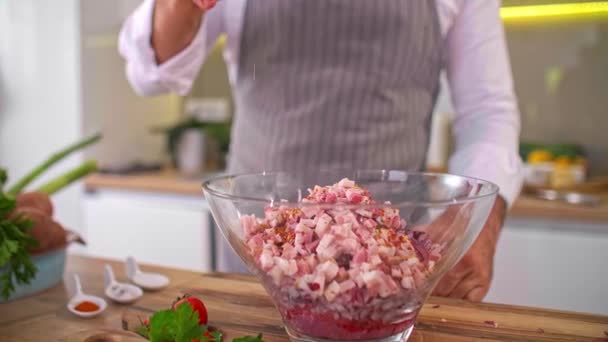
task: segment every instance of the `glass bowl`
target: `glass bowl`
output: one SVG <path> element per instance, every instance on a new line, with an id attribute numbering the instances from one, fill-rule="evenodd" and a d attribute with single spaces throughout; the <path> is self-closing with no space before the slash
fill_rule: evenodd
<path id="1" fill-rule="evenodd" d="M 453 267 L 471 246 L 485 223 L 494 203 L 499 187 L 487 181 L 447 174 L 409 172 L 397 170 L 331 170 L 299 173 L 271 172 L 222 176 L 204 182 L 203 189 L 215 220 L 231 246 L 266 289 L 281 315 L 291 341 L 403 341 L 408 339 L 419 311 L 440 278 Z"/>

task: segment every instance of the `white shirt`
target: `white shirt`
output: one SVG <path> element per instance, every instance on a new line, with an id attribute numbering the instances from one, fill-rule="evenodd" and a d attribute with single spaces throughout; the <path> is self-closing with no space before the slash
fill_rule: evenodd
<path id="1" fill-rule="evenodd" d="M 493 182 L 500 187 L 500 193 L 510 206 L 520 192 L 523 178 L 522 163 L 518 153 L 519 143 L 520 121 L 502 24 L 499 14 L 500 0 L 436 0 L 438 17 L 447 53 L 446 71 L 455 110 L 453 129 L 455 148 L 449 162 L 449 173 L 481 178 Z M 154 0 L 144 0 L 125 22 L 120 34 L 119 43 L 120 54 L 127 60 L 126 72 L 129 81 L 136 92 L 144 97 L 172 92 L 184 95 L 189 92 L 205 58 L 220 35 L 225 34 L 227 38 L 224 55 L 228 70 L 230 82 L 234 85 L 238 71 L 238 59 L 246 0 L 223 0 L 206 14 L 202 24 L 191 44 L 177 55 L 160 65 L 156 63 L 154 52 L 150 45 Z"/>

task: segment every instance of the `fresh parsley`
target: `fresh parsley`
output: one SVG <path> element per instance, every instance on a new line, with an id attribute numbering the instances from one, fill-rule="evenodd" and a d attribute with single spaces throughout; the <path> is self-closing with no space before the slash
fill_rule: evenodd
<path id="1" fill-rule="evenodd" d="M 181 342 L 189 342 L 193 341 L 208 342 L 221 342 L 223 337 L 221 332 L 217 330 L 209 331 L 207 325 L 198 325 L 198 312 L 194 311 L 190 305 L 179 305 L 176 310 L 170 309 L 158 311 L 151 316 L 147 327 L 143 324 L 138 330 L 139 334 L 153 342 L 164 342 L 168 341 Z M 235 338 L 231 342 L 263 342 L 262 333 L 255 336 L 246 336 Z"/>
<path id="2" fill-rule="evenodd" d="M 32 247 L 36 247 L 39 242 L 26 233 L 33 226 L 33 222 L 26 217 L 18 215 L 11 215 L 16 206 L 16 197 L 36 178 L 52 166 L 74 152 L 94 143 L 101 139 L 101 135 L 97 134 L 79 141 L 54 154 L 19 180 L 8 189 L 3 189 L 8 177 L 6 170 L 0 168 L 0 295 L 6 300 L 14 292 L 16 284 L 29 284 L 36 275 L 37 269 L 33 263 L 28 252 Z M 96 163 L 91 160 L 43 185 L 37 191 L 51 195 L 96 169 Z"/>
<path id="3" fill-rule="evenodd" d="M 191 306 L 187 305 L 181 305 L 175 310 L 162 310 L 155 313 L 150 319 L 148 333 L 148 337 L 151 342 L 162 342 L 167 341 L 184 342 L 188 342 L 194 339 L 199 339 L 203 334 L 198 324 L 198 313 L 194 312 Z"/>
<path id="4" fill-rule="evenodd" d="M 190 305 L 179 305 L 176 310 L 169 309 L 158 311 L 150 318 L 148 327 L 143 326 L 139 329 L 139 333 L 153 342 L 163 342 L 167 341 L 182 342 L 189 342 L 193 340 L 198 340 L 202 342 L 220 342 L 222 338 L 222 334 L 218 331 L 209 332 L 207 326 L 198 324 L 198 312 L 194 311 Z"/>
<path id="5" fill-rule="evenodd" d="M 221 342 L 223 336 L 221 332 L 217 330 L 213 331 L 211 333 L 212 338 L 211 339 L 207 339 L 204 341 L 200 341 L 203 342 L 207 342 L 211 341 L 216 342 Z"/>
<path id="6" fill-rule="evenodd" d="M 8 299 L 10 295 L 15 289 L 15 283 L 20 284 L 29 284 L 36 274 L 37 269 L 31 260 L 27 250 L 37 245 L 37 240 L 26 234 L 27 230 L 31 228 L 32 222 L 21 216 L 9 217 L 16 205 L 16 200 L 11 196 L 7 195 L 0 191 L 0 290 L 0 294 L 4 299 Z M 6 174 L 4 170 L 0 169 L 0 190 L 6 180 Z"/>
<path id="7" fill-rule="evenodd" d="M 4 191 L 3 190 L 4 185 L 6 182 L 8 177 L 7 174 L 6 170 L 2 169 L 0 169 L 0 192 Z"/>
<path id="8" fill-rule="evenodd" d="M 176 323 L 174 327 L 174 334 L 175 336 L 174 341 L 179 342 L 183 341 L 188 342 L 194 339 L 199 339 L 204 335 L 207 330 L 207 326 L 199 326 L 199 314 L 189 305 L 179 305 L 175 311 L 176 313 Z"/>

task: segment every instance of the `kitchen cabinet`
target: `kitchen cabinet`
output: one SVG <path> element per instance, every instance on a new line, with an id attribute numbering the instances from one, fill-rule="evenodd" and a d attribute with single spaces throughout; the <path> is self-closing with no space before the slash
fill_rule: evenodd
<path id="1" fill-rule="evenodd" d="M 608 261 L 608 223 L 601 222 L 593 223 L 580 221 L 510 218 L 505 224 L 499 242 L 494 266 L 495 272 L 491 289 L 485 301 L 499 303 L 603 314 L 608 314 L 608 273 L 605 266 Z"/>
<path id="2" fill-rule="evenodd" d="M 80 250 L 81 254 L 92 256 L 123 260 L 131 254 L 140 262 L 209 273 L 213 268 L 213 246 L 211 242 L 214 237 L 209 209 L 202 196 L 189 196 L 160 193 L 148 193 L 104 189 L 86 193 L 84 203 L 84 211 L 87 247 Z"/>

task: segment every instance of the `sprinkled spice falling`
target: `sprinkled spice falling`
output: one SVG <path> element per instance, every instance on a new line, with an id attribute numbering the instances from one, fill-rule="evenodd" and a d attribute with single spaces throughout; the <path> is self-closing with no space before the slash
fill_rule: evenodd
<path id="1" fill-rule="evenodd" d="M 99 310 L 100 307 L 97 304 L 90 301 L 84 301 L 75 306 L 75 310 L 77 311 L 84 312 L 93 312 Z"/>

